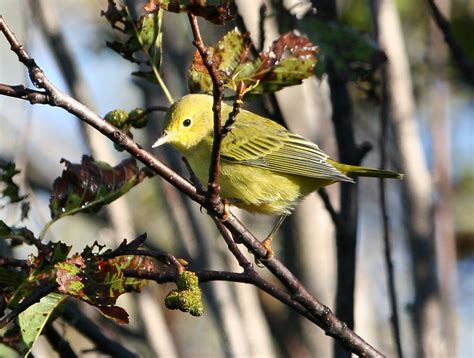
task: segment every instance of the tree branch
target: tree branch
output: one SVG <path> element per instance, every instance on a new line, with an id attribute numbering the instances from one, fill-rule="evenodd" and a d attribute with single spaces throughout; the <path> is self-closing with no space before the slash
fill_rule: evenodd
<path id="1" fill-rule="evenodd" d="M 224 91 L 223 83 L 214 60 L 210 53 L 209 49 L 204 45 L 196 16 L 195 16 L 188 12 L 188 17 L 190 22 L 194 38 L 193 44 L 195 45 L 210 76 L 213 84 L 213 95 L 214 99 L 213 106 L 214 137 L 211 158 L 211 164 L 209 169 L 208 192 L 208 199 L 214 206 L 223 205 L 219 196 L 219 186 L 220 156 L 220 150 L 222 139 L 222 118 L 221 107 Z"/>
<path id="2" fill-rule="evenodd" d="M 467 58 L 463 50 L 457 42 L 451 30 L 450 24 L 443 15 L 437 6 L 434 0 L 427 0 L 429 6 L 431 11 L 432 17 L 441 32 L 443 33 L 444 39 L 450 50 L 454 60 L 455 60 L 468 83 L 474 86 L 474 66 L 472 62 Z"/>
<path id="3" fill-rule="evenodd" d="M 0 30 L 5 36 L 19 59 L 28 69 L 30 77 L 34 84 L 47 92 L 50 98 L 50 104 L 64 109 L 90 125 L 114 142 L 118 144 L 134 157 L 153 170 L 174 186 L 193 200 L 207 209 L 210 215 L 216 217 L 223 217 L 223 204 L 213 206 L 205 197 L 201 195 L 193 185 L 159 161 L 152 155 L 143 149 L 123 132 L 101 118 L 85 106 L 59 90 L 47 78 L 43 72 L 20 44 L 1 16 L 0 17 Z M 363 357 L 379 357 L 383 355 L 348 328 L 346 324 L 335 317 L 331 310 L 312 297 L 300 281 L 275 256 L 265 261 L 267 251 L 255 237 L 252 233 L 248 231 L 234 215 L 230 214 L 228 220 L 222 223 L 241 242 L 291 291 L 289 295 L 280 289 L 279 294 L 288 295 L 292 306 L 296 309 L 300 304 L 307 313 L 303 314 L 323 329 L 329 335 L 337 339 L 353 352 Z"/>
<path id="4" fill-rule="evenodd" d="M 380 206 L 382 214 L 383 225 L 385 262 L 387 273 L 389 300 L 391 311 L 391 320 L 393 337 L 397 350 L 398 357 L 403 358 L 403 352 L 400 327 L 399 318 L 398 306 L 393 259 L 391 244 L 390 227 L 387 205 L 385 179 L 379 178 Z M 388 88 L 388 74 L 386 64 L 383 64 L 381 68 L 381 85 L 380 122 L 380 135 L 379 139 L 380 155 L 380 168 L 385 169 L 387 160 L 387 151 L 386 144 L 387 140 L 390 108 L 390 98 Z M 379 13 L 378 0 L 370 0 L 370 7 L 375 40 L 378 43 L 380 31 L 377 19 Z"/>
<path id="5" fill-rule="evenodd" d="M 60 358 L 75 358 L 79 356 L 75 353 L 72 349 L 68 341 L 64 339 L 62 335 L 53 327 L 52 323 L 48 323 L 44 328 L 43 333 L 46 337 L 48 341 L 53 348 L 58 354 Z"/>
<path id="6" fill-rule="evenodd" d="M 29 101 L 32 104 L 50 104 L 50 101 L 46 92 L 29 89 L 22 85 L 9 85 L 0 83 L 0 95 L 4 95 L 7 96 L 21 99 Z"/>

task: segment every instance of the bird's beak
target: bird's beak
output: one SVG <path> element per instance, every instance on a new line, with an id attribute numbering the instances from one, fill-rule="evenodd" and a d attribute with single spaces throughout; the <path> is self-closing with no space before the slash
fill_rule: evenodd
<path id="1" fill-rule="evenodd" d="M 171 138 L 171 136 L 165 131 L 162 136 L 158 138 L 158 139 L 152 146 L 152 148 L 155 148 L 169 142 Z"/>

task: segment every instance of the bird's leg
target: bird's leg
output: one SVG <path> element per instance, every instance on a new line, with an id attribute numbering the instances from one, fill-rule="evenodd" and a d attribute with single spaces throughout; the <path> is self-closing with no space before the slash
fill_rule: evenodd
<path id="1" fill-rule="evenodd" d="M 287 216 L 288 215 L 282 215 L 280 217 L 270 233 L 267 237 L 262 243 L 262 244 L 265 248 L 267 251 L 267 255 L 266 253 L 265 259 L 270 259 L 274 254 L 273 250 L 271 247 L 271 243 L 276 233 L 279 229 Z"/>
<path id="2" fill-rule="evenodd" d="M 231 205 L 228 200 L 224 199 L 223 200 L 224 209 L 223 207 L 224 214 L 223 212 L 222 218 L 216 218 L 218 221 L 223 222 L 227 221 L 230 216 L 230 205 Z"/>

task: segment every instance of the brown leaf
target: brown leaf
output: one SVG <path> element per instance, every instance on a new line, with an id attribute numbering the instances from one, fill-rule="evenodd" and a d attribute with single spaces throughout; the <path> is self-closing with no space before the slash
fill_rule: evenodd
<path id="1" fill-rule="evenodd" d="M 74 164 L 64 159 L 60 162 L 65 163 L 66 167 L 61 176 L 54 181 L 53 186 L 53 192 L 51 196 L 50 203 L 51 214 L 53 219 L 81 211 L 88 212 L 97 212 L 102 206 L 111 202 L 127 192 L 137 183 L 138 168 L 135 159 L 131 158 L 125 160 L 114 167 L 109 166 L 107 163 L 96 161 L 91 156 L 83 156 L 81 164 Z"/>
<path id="2" fill-rule="evenodd" d="M 97 308 L 106 316 L 114 320 L 116 323 L 121 324 L 127 324 L 129 323 L 128 314 L 124 309 L 118 306 L 104 307 L 102 306 Z"/>

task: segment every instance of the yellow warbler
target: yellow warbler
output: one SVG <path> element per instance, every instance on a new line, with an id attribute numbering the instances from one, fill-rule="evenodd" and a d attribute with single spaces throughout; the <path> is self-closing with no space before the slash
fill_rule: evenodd
<path id="1" fill-rule="evenodd" d="M 310 193 L 320 188 L 339 181 L 354 182 L 351 177 L 364 176 L 401 179 L 403 175 L 391 171 L 341 164 L 329 158 L 316 144 L 290 131 L 273 121 L 246 110 L 241 110 L 231 130 L 223 140 L 221 148 L 221 170 L 219 180 L 221 196 L 229 200 L 231 204 L 249 211 L 268 214 L 288 215 L 299 201 Z M 169 142 L 186 157 L 196 175 L 203 183 L 207 182 L 213 141 L 213 96 L 201 94 L 191 94 L 183 97 L 171 106 L 166 116 L 164 134 L 154 143 L 153 148 Z M 222 116 L 224 123 L 232 109 L 232 106 L 222 103 Z"/>

